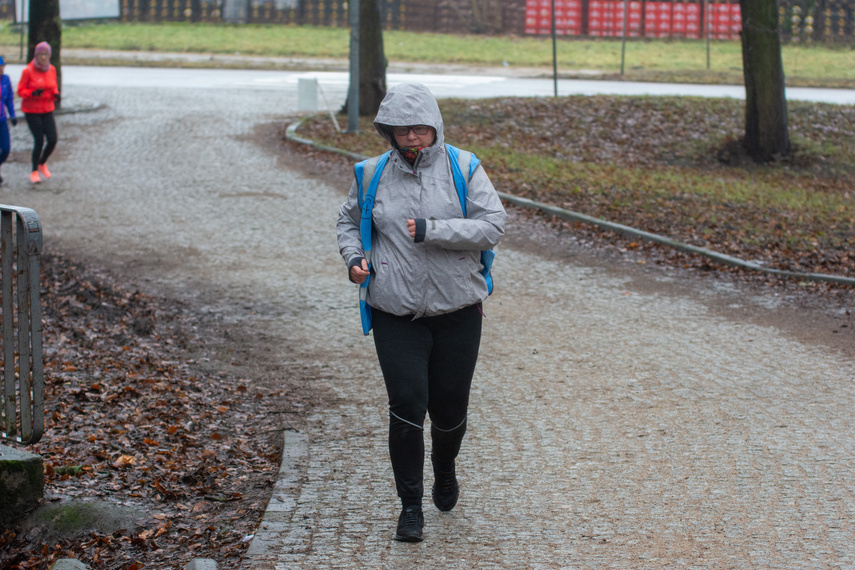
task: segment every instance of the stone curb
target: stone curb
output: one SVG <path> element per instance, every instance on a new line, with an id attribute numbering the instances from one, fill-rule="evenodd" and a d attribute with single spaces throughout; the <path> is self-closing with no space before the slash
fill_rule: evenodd
<path id="1" fill-rule="evenodd" d="M 44 470 L 41 456 L 0 444 L 0 522 L 0 528 L 4 528 L 9 521 L 14 522 L 26 512 L 36 507 L 44 494 Z"/>
<path id="2" fill-rule="evenodd" d="M 300 495 L 301 483 L 305 474 L 305 466 L 309 451 L 308 437 L 303 433 L 286 430 L 283 434 L 282 456 L 279 473 L 276 479 L 275 487 L 253 539 L 243 558 L 243 563 L 258 564 L 276 561 L 278 553 L 284 545 L 289 546 L 298 542 L 301 530 L 290 526 Z"/>
<path id="3" fill-rule="evenodd" d="M 57 110 L 54 114 L 59 115 L 74 114 L 78 113 L 93 112 L 101 109 L 105 106 L 102 102 L 74 99 L 68 100 L 63 98 L 61 109 Z"/>
<path id="4" fill-rule="evenodd" d="M 88 570 L 88 566 L 77 559 L 66 558 L 55 561 L 49 568 L 49 570 Z M 217 562 L 211 559 L 198 558 L 192 560 L 185 566 L 185 570 L 217 570 L 218 566 Z"/>

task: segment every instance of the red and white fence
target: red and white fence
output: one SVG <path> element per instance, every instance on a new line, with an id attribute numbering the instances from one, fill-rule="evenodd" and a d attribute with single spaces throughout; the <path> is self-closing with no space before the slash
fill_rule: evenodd
<path id="1" fill-rule="evenodd" d="M 741 28 L 740 8 L 738 4 L 709 2 L 706 6 L 706 17 L 702 18 L 703 5 L 699 3 L 674 3 L 667 1 L 588 0 L 587 21 L 582 0 L 554 0 L 556 33 L 562 35 L 581 35 L 615 37 L 623 36 L 625 28 L 627 37 L 671 37 L 702 38 L 706 37 L 702 32 L 705 21 L 711 39 L 738 39 Z M 550 34 L 552 30 L 552 0 L 526 0 L 526 22 L 525 33 L 530 34 Z M 625 8 L 627 12 L 626 23 L 623 18 Z"/>

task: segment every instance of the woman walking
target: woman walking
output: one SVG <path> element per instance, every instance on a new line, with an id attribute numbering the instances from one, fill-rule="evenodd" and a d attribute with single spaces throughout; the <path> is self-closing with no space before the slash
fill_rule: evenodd
<path id="1" fill-rule="evenodd" d="M 5 59 L 0 55 L 0 167 L 5 162 L 9 155 L 11 148 L 8 122 L 11 122 L 12 126 L 17 126 L 17 119 L 15 115 L 14 102 L 14 93 L 9 76 L 5 74 Z M 2 176 L 0 176 L 0 183 L 4 182 Z"/>
<path id="2" fill-rule="evenodd" d="M 41 183 L 41 177 L 50 178 L 51 174 L 46 163 L 57 143 L 57 132 L 53 114 L 59 93 L 55 68 L 50 63 L 52 49 L 47 42 L 41 42 L 35 47 L 33 60 L 24 68 L 17 88 L 18 94 L 21 98 L 21 109 L 25 116 L 34 140 L 32 155 L 32 172 L 29 179 L 33 183 Z"/>
<path id="3" fill-rule="evenodd" d="M 389 400 L 389 449 L 397 493 L 402 506 L 394 539 L 415 543 L 423 539 L 423 472 L 425 456 L 423 429 L 426 414 L 430 415 L 434 483 L 431 496 L 437 508 L 446 512 L 454 507 L 460 494 L 454 466 L 466 428 L 469 394 L 480 344 L 484 300 L 488 295 L 488 285 L 481 272 L 480 251 L 496 246 L 504 232 L 505 212 L 494 188 L 483 168 L 478 165 L 469 177 L 464 211 L 454 181 L 448 147 L 444 143 L 443 121 L 436 100 L 424 85 L 404 84 L 390 88 L 373 123 L 393 149 L 381 173 L 374 200 L 371 265 L 366 261 L 360 234 L 360 183 L 353 182 L 346 202 L 341 206 L 337 226 L 338 243 L 352 282 L 361 284 L 368 278 L 367 302 L 371 311 L 375 345 Z"/>

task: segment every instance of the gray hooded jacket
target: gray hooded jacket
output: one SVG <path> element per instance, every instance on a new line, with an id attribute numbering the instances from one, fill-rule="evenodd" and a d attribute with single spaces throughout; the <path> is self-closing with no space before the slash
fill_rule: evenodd
<path id="1" fill-rule="evenodd" d="M 488 295 L 485 279 L 481 274 L 480 251 L 496 246 L 503 234 L 506 215 L 498 195 L 483 168 L 479 165 L 468 184 L 467 219 L 463 216 L 444 143 L 443 122 L 436 100 L 425 86 L 418 84 L 401 84 L 390 88 L 380 107 L 374 122 L 379 133 L 390 142 L 393 151 L 380 180 L 373 209 L 372 268 L 367 301 L 370 306 L 395 315 L 432 316 L 451 312 L 483 301 Z M 359 229 L 360 211 L 357 198 L 358 187 L 354 179 L 345 203 L 340 208 L 336 231 L 340 252 L 348 268 L 364 256 Z M 430 125 L 437 131 L 434 145 L 421 150 L 414 164 L 410 165 L 398 151 L 392 126 Z M 408 232 L 407 219 L 416 219 L 425 232 L 414 240 Z"/>

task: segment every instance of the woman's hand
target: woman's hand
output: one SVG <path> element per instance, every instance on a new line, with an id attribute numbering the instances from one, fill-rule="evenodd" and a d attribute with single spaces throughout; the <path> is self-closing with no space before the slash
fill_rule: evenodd
<path id="1" fill-rule="evenodd" d="M 415 219 L 408 219 L 407 221 L 407 225 L 409 233 L 411 238 L 415 239 L 416 231 L 416 223 Z"/>
<path id="2" fill-rule="evenodd" d="M 363 258 L 360 265 L 355 265 L 350 268 L 349 273 L 350 280 L 358 284 L 362 284 L 369 275 L 368 262 Z"/>

